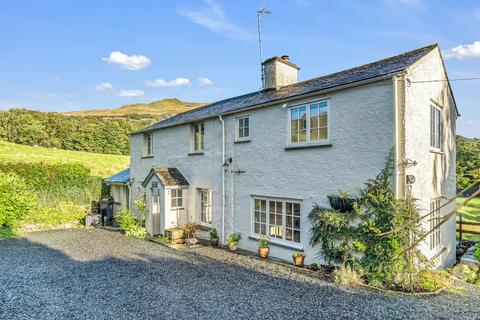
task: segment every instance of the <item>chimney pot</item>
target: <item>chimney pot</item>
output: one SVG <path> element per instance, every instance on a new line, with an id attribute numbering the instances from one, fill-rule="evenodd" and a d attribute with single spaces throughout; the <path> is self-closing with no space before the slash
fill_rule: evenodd
<path id="1" fill-rule="evenodd" d="M 286 61 L 289 61 L 289 56 L 287 55 L 282 55 L 281 58 L 282 59 Z"/>

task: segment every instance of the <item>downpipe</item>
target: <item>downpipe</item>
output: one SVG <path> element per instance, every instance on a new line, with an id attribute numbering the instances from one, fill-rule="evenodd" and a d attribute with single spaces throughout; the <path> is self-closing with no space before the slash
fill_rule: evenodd
<path id="1" fill-rule="evenodd" d="M 219 115 L 219 120 L 221 121 L 222 125 L 222 166 L 221 164 L 222 170 L 222 236 L 221 240 L 222 244 L 225 244 L 225 212 L 226 200 L 225 202 L 226 194 L 226 185 L 225 178 L 226 180 L 225 170 L 226 170 L 224 166 L 226 162 L 226 148 L 225 143 L 226 145 L 225 128 L 225 122 L 221 115 Z"/>

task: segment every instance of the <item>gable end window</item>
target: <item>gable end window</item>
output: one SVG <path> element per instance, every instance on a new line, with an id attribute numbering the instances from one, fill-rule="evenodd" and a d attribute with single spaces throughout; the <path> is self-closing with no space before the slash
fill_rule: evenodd
<path id="1" fill-rule="evenodd" d="M 204 150 L 205 136 L 205 130 L 204 123 L 193 124 L 193 151 L 196 152 L 203 152 Z"/>
<path id="2" fill-rule="evenodd" d="M 440 223 L 441 218 L 440 213 L 440 200 L 438 199 L 431 202 L 430 209 L 429 222 L 430 230 L 434 230 L 430 233 L 430 249 L 432 250 L 436 248 L 441 242 L 441 230 L 439 225 Z"/>
<path id="3" fill-rule="evenodd" d="M 151 133 L 147 133 L 149 134 L 144 134 L 143 139 L 143 156 L 149 156 L 153 155 L 153 134 Z"/>
<path id="4" fill-rule="evenodd" d="M 248 116 L 243 116 L 236 119 L 236 140 L 238 141 L 242 141 L 249 140 L 250 136 L 250 117 Z"/>
<path id="5" fill-rule="evenodd" d="M 315 143 L 328 141 L 329 137 L 329 120 L 328 118 L 329 106 L 327 101 L 323 101 L 295 107 L 291 107 L 289 116 L 290 120 L 290 136 L 289 140 L 291 144 L 302 143 Z"/>
<path id="6" fill-rule="evenodd" d="M 442 123 L 441 110 L 435 106 L 431 106 L 430 115 L 430 146 L 433 148 L 441 149 L 442 147 Z"/>

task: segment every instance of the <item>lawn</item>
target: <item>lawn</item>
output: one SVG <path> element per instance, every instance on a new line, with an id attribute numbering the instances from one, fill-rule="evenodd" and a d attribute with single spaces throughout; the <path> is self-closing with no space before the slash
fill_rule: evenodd
<path id="1" fill-rule="evenodd" d="M 480 198 L 477 197 L 473 199 L 468 203 L 466 207 L 457 213 L 457 222 L 460 218 L 460 213 L 462 214 L 462 218 L 464 222 L 471 222 L 480 223 Z M 469 230 L 476 231 L 480 232 L 480 226 L 470 226 L 464 225 L 463 228 L 465 230 Z M 480 240 L 480 235 L 472 235 L 464 234 L 463 238 L 465 239 Z M 456 201 L 458 206 L 467 198 L 462 197 L 458 197 Z"/>
<path id="2" fill-rule="evenodd" d="M 30 162 L 43 162 L 51 164 L 60 163 L 78 163 L 90 168 L 93 175 L 101 177 L 107 177 L 129 166 L 129 156 L 101 154 L 78 151 L 73 151 L 21 145 L 0 141 L 0 161 L 21 162 L 19 161 Z"/>

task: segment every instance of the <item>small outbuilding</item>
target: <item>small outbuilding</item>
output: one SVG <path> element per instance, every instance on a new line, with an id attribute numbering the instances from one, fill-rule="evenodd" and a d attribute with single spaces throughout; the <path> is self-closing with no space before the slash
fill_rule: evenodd
<path id="1" fill-rule="evenodd" d="M 110 195 L 113 199 L 113 217 L 121 210 L 126 208 L 131 209 L 131 187 L 130 172 L 130 168 L 127 168 L 103 180 L 106 184 L 110 186 Z"/>

